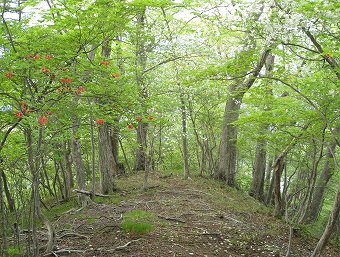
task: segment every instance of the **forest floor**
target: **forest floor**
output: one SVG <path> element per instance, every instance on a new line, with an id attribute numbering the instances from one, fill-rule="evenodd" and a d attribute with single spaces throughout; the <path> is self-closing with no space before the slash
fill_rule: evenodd
<path id="1" fill-rule="evenodd" d="M 46 256 L 107 257 L 125 256 L 144 257 L 215 256 L 227 257 L 232 256 L 285 256 L 288 244 L 289 228 L 283 221 L 274 218 L 271 214 L 271 210 L 260 204 L 247 195 L 229 187 L 220 182 L 198 177 L 192 179 L 184 180 L 179 176 L 161 177 L 157 174 L 151 174 L 149 181 L 150 190 L 141 190 L 143 174 L 120 178 L 117 181 L 118 191 L 110 197 L 97 197 L 96 202 L 81 210 L 77 210 L 68 205 L 53 207 L 49 213 L 53 215 L 53 223 L 56 230 L 57 242 L 57 248 L 54 253 Z M 133 210 L 143 210 L 154 214 L 148 221 L 154 229 L 146 233 L 128 232 L 122 229 L 122 223 L 125 214 Z M 318 240 L 301 234 L 293 237 L 291 247 L 291 256 L 310 256 Z M 325 249 L 323 256 L 340 256 L 340 249 L 329 246 Z"/>

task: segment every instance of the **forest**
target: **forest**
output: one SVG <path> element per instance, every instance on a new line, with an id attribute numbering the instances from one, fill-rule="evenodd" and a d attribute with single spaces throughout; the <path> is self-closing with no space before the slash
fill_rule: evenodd
<path id="1" fill-rule="evenodd" d="M 338 149 L 340 145 L 340 3 L 336 0 L 19 0 L 1 0 L 0 5 L 1 16 L 0 60 L 0 256 L 303 256 L 337 256 L 340 251 L 340 166 Z M 97 252 L 63 251 L 56 247 L 70 236 L 89 241 L 90 236 L 76 230 L 67 234 L 61 234 L 61 221 L 73 211 L 78 218 L 83 217 L 89 225 L 99 220 L 85 215 L 101 210 L 103 216 L 118 210 L 123 220 L 133 216 L 159 222 L 158 228 L 174 230 L 197 220 L 170 213 L 170 209 L 155 216 L 146 211 L 162 207 L 170 190 L 174 199 L 188 201 L 175 210 L 185 209 L 192 214 L 204 209 L 206 216 L 199 216 L 203 227 L 210 228 L 202 217 L 211 218 L 208 207 L 203 205 L 204 196 L 216 204 L 213 214 L 229 208 L 258 215 L 265 209 L 265 218 L 284 227 L 284 248 L 274 255 L 244 252 L 231 248 L 223 253 L 161 253 L 142 252 L 138 254 L 113 252 L 124 251 L 143 241 L 135 227 L 120 230 L 133 232 L 131 239 L 119 233 L 117 237 L 127 239 L 110 252 L 97 248 Z M 296 236 L 312 242 L 305 253 L 293 253 Z M 120 207 L 129 200 L 127 195 L 145 198 L 134 202 L 141 211 Z M 235 229 L 247 221 L 220 214 L 226 222 L 234 222 Z M 233 199 L 246 209 L 229 204 L 226 198 Z M 143 236 L 153 235 L 152 228 L 144 227 Z M 55 208 L 64 209 L 57 215 Z M 165 222 L 176 223 L 174 228 Z M 217 236 L 226 235 L 222 230 Z"/>

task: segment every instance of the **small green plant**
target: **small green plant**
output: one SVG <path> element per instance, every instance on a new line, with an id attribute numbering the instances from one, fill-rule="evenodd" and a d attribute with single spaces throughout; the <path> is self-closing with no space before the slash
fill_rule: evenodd
<path id="1" fill-rule="evenodd" d="M 123 220 L 121 225 L 123 230 L 126 232 L 130 232 L 140 234 L 142 234 L 150 232 L 153 230 L 153 226 L 152 222 L 155 221 L 156 217 L 157 216 L 153 213 L 142 210 L 133 210 L 128 212 L 123 215 Z"/>
<path id="2" fill-rule="evenodd" d="M 12 246 L 8 248 L 7 251 L 8 255 L 11 256 L 15 257 L 16 256 L 22 256 L 22 252 L 20 248 L 17 246 Z"/>

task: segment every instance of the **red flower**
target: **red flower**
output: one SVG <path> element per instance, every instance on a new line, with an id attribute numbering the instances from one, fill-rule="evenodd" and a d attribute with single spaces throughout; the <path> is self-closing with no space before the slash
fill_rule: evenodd
<path id="1" fill-rule="evenodd" d="M 19 105 L 23 107 L 26 107 L 27 106 L 27 102 L 26 101 L 22 102 L 19 101 Z"/>
<path id="2" fill-rule="evenodd" d="M 105 120 L 103 119 L 97 119 L 95 120 L 96 124 L 101 125 L 105 123 Z"/>
<path id="3" fill-rule="evenodd" d="M 40 54 L 36 54 L 34 57 L 34 59 L 37 59 L 35 60 L 40 59 Z"/>
<path id="4" fill-rule="evenodd" d="M 113 73 L 112 76 L 112 77 L 116 78 L 120 77 L 120 73 L 116 72 L 117 73 Z"/>
<path id="5" fill-rule="evenodd" d="M 65 82 L 65 78 L 62 77 L 60 80 L 61 83 L 64 83 Z"/>
<path id="6" fill-rule="evenodd" d="M 73 92 L 75 92 L 75 94 L 79 95 L 80 93 L 81 92 L 77 89 Z"/>
<path id="7" fill-rule="evenodd" d="M 127 125 L 127 128 L 131 130 L 132 128 L 133 130 L 133 125 L 131 123 Z"/>
<path id="8" fill-rule="evenodd" d="M 27 112 L 29 113 L 33 112 L 33 109 L 28 109 Z"/>
<path id="9" fill-rule="evenodd" d="M 48 68 L 47 70 L 45 66 L 43 66 L 41 70 L 41 72 L 46 73 L 50 72 L 50 71 Z"/>
<path id="10" fill-rule="evenodd" d="M 38 120 L 41 125 L 47 124 L 48 121 L 46 117 L 44 116 L 39 116 Z"/>
<path id="11" fill-rule="evenodd" d="M 137 119 L 136 120 L 139 122 L 143 120 L 144 119 L 140 116 L 139 116 L 135 118 Z"/>
<path id="12" fill-rule="evenodd" d="M 16 75 L 12 74 L 14 73 L 8 72 L 4 75 L 9 79 L 14 76 Z"/>
<path id="13" fill-rule="evenodd" d="M 25 115 L 21 112 L 16 112 L 15 116 L 19 117 L 23 117 Z"/>
<path id="14" fill-rule="evenodd" d="M 46 55 L 45 58 L 49 60 L 53 57 L 50 55 Z"/>
<path id="15" fill-rule="evenodd" d="M 72 79 L 68 77 L 68 78 L 65 79 L 66 84 L 67 83 L 71 83 Z"/>
<path id="16" fill-rule="evenodd" d="M 83 86 L 79 86 L 78 88 L 80 92 L 85 92 L 85 87 Z"/>
<path id="17" fill-rule="evenodd" d="M 152 116 L 148 116 L 148 120 L 151 121 L 155 118 Z"/>
<path id="18" fill-rule="evenodd" d="M 105 61 L 105 65 L 109 65 L 111 63 L 109 61 Z"/>
<path id="19" fill-rule="evenodd" d="M 102 60 L 100 64 L 103 65 L 105 65 L 105 60 Z"/>
<path id="20" fill-rule="evenodd" d="M 46 111 L 46 115 L 50 116 L 51 114 L 52 116 L 52 112 L 50 111 Z"/>

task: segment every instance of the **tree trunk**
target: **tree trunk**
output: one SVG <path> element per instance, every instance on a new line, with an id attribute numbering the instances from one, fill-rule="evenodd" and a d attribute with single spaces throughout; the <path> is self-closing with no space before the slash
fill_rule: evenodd
<path id="1" fill-rule="evenodd" d="M 142 170 L 146 170 L 147 148 L 147 136 L 148 124 L 143 122 L 139 122 L 138 124 L 137 131 L 137 142 L 138 146 L 136 152 L 135 163 L 134 170 L 137 171 Z"/>
<path id="2" fill-rule="evenodd" d="M 143 77 L 147 59 L 145 45 L 145 40 L 143 35 L 145 28 L 145 15 L 146 7 L 141 7 L 136 16 L 137 23 L 136 38 L 136 68 L 135 70 L 137 86 L 139 87 L 140 93 L 140 100 L 142 108 L 145 108 L 145 101 L 148 97 L 148 91 L 146 87 L 145 82 Z M 147 162 L 146 164 L 147 156 L 147 138 L 148 124 L 141 121 L 138 125 L 137 132 L 137 142 L 138 146 L 136 150 L 136 155 L 134 169 L 135 171 L 141 170 L 145 171 L 147 167 Z M 141 113 L 141 116 L 146 115 L 147 111 L 148 110 L 144 110 L 144 113 Z"/>
<path id="3" fill-rule="evenodd" d="M 266 149 L 267 141 L 263 138 L 259 138 L 257 141 L 255 158 L 255 162 L 253 170 L 252 182 L 250 191 L 250 195 L 256 199 L 262 201 L 264 200 L 264 184 L 266 165 Z M 274 55 L 270 54 L 267 57 L 265 64 L 266 72 L 266 76 L 272 77 L 272 73 L 274 62 Z M 261 135 L 268 131 L 268 124 L 264 124 L 260 126 L 260 135 Z M 266 92 L 266 94 L 272 95 L 272 90 L 267 88 Z M 264 86 L 268 87 L 271 82 L 272 81 L 268 81 Z M 265 111 L 269 108 L 265 107 L 264 110 Z"/>
<path id="4" fill-rule="evenodd" d="M 240 109 L 244 93 L 251 88 L 265 63 L 272 49 L 267 49 L 261 54 L 261 58 L 254 68 L 249 76 L 243 81 L 238 80 L 235 84 L 229 87 L 230 96 L 226 103 L 224 114 L 223 128 L 222 132 L 222 136 L 219 155 L 219 165 L 217 173 L 215 175 L 216 178 L 222 179 L 226 181 L 228 185 L 235 186 L 236 169 L 237 147 L 237 126 L 235 123 L 238 121 Z"/>
<path id="5" fill-rule="evenodd" d="M 328 241 L 334 229 L 340 213 L 340 182 L 339 180 L 338 189 L 335 198 L 333 206 L 325 229 L 324 232 L 312 254 L 311 257 L 320 257 L 322 256 L 322 252 Z"/>
<path id="6" fill-rule="evenodd" d="M 5 193 L 7 201 L 9 211 L 12 213 L 15 212 L 16 208 L 15 207 L 15 203 L 14 199 L 13 199 L 8 187 L 8 184 L 6 175 L 4 171 L 2 171 L 1 174 L 2 179 L 3 183 L 3 189 Z M 0 164 L 1 166 L 1 162 Z"/>
<path id="7" fill-rule="evenodd" d="M 190 174 L 189 169 L 189 164 L 188 159 L 189 161 L 189 156 L 187 140 L 187 117 L 186 106 L 183 93 L 180 97 L 181 106 L 181 110 L 182 130 L 182 141 L 183 151 L 184 177 L 186 179 L 188 178 Z"/>
<path id="8" fill-rule="evenodd" d="M 281 178 L 282 172 L 284 168 L 284 159 L 285 155 L 280 155 L 275 161 L 273 167 L 273 173 L 274 187 L 273 185 L 274 201 L 275 205 L 274 212 L 274 216 L 277 217 L 281 217 L 283 212 L 282 204 L 281 191 Z"/>
<path id="9" fill-rule="evenodd" d="M 326 152 L 325 161 L 322 171 L 317 181 L 314 192 L 313 197 L 306 216 L 305 220 L 310 223 L 315 221 L 317 218 L 322 208 L 323 201 L 324 197 L 324 193 L 326 189 L 328 183 L 333 174 L 334 170 L 334 157 L 336 146 L 336 142 L 332 141 L 330 144 L 327 148 Z M 340 130 L 338 127 L 334 131 L 335 134 L 338 134 Z"/>
<path id="10" fill-rule="evenodd" d="M 235 185 L 236 168 L 237 146 L 237 125 L 233 124 L 238 120 L 239 116 L 239 112 L 242 101 L 243 94 L 237 93 L 237 86 L 233 85 L 228 89 L 232 96 L 226 103 L 224 114 L 224 118 L 222 136 L 219 155 L 219 165 L 217 173 L 215 176 L 217 178 L 226 181 L 228 185 L 233 186 Z"/>
<path id="11" fill-rule="evenodd" d="M 39 248 L 37 232 L 37 220 L 39 216 L 40 208 L 39 184 L 39 171 L 37 163 L 35 162 L 33 146 L 33 141 L 32 132 L 29 127 L 26 131 L 27 147 L 28 159 L 29 167 L 31 172 L 32 190 L 32 229 L 31 227 L 32 233 L 31 235 L 32 239 L 32 257 L 39 257 Z M 39 139 L 42 133 L 42 129 L 40 126 L 39 131 Z M 41 153 L 36 152 L 36 156 Z"/>
<path id="12" fill-rule="evenodd" d="M 98 129 L 99 145 L 98 144 L 99 152 L 99 158 L 100 180 L 100 186 L 102 194 L 108 194 L 112 193 L 115 189 L 114 180 L 114 175 L 116 175 L 118 171 L 117 165 L 114 159 L 110 137 L 109 127 L 107 123 L 103 123 L 105 124 L 100 125 Z"/>
<path id="13" fill-rule="evenodd" d="M 74 187 L 74 181 L 72 171 L 72 157 L 69 145 L 71 144 L 68 142 L 64 142 L 64 152 L 63 157 L 65 165 L 65 199 L 67 200 L 71 199 L 70 198 L 72 187 Z"/>
<path id="14" fill-rule="evenodd" d="M 260 201 L 264 201 L 264 181 L 266 166 L 266 150 L 265 148 L 266 144 L 266 140 L 264 139 L 259 139 L 257 142 L 256 151 L 255 162 L 253 170 L 252 182 L 250 191 L 250 195 L 256 199 Z"/>
<path id="15" fill-rule="evenodd" d="M 85 169 L 81 153 L 81 147 L 80 140 L 78 136 L 78 132 L 79 124 L 75 117 L 75 120 L 73 124 L 73 150 L 72 154 L 73 156 L 73 161 L 76 175 L 77 189 L 82 190 L 86 190 L 86 176 Z M 78 194 L 78 204 L 83 207 L 87 206 L 89 202 L 89 197 L 81 194 Z"/>
<path id="16" fill-rule="evenodd" d="M 41 256 L 39 254 L 39 247 L 37 233 L 37 222 L 39 218 L 44 224 L 47 228 L 48 232 L 48 242 L 46 246 L 46 252 L 51 252 L 55 244 L 55 235 L 54 230 L 49 220 L 45 218 L 41 211 L 40 206 L 40 199 L 39 186 L 40 180 L 41 158 L 41 149 L 43 134 L 43 127 L 38 127 L 38 139 L 35 152 L 33 146 L 33 141 L 32 130 L 29 128 L 26 129 L 27 148 L 29 167 L 31 172 L 32 178 L 32 252 L 32 256 L 35 257 Z"/>
<path id="17" fill-rule="evenodd" d="M 1 238 L 0 255 L 6 257 L 8 256 L 7 249 L 7 239 L 6 230 L 7 226 L 6 225 L 6 220 L 7 222 L 5 211 L 6 213 L 5 207 L 3 191 L 3 180 L 2 173 L 3 175 L 2 164 L 0 160 L 0 207 L 1 229 L 2 233 L 1 234 Z"/>

